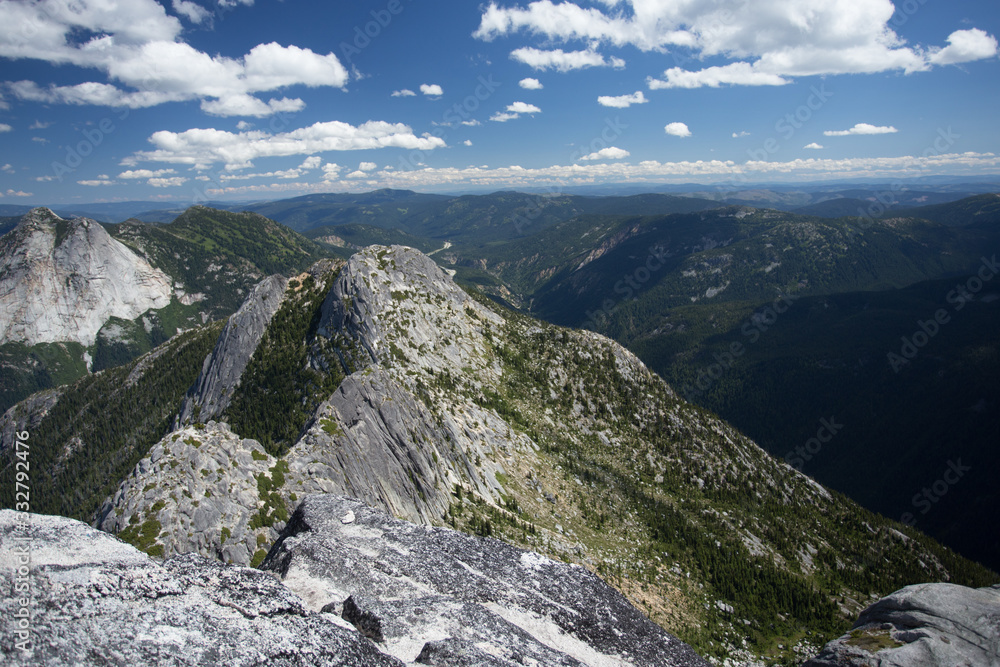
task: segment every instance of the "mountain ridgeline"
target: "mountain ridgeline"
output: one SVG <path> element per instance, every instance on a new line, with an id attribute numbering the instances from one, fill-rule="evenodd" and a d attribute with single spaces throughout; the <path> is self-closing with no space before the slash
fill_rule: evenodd
<path id="1" fill-rule="evenodd" d="M 155 226 L 135 221 L 106 226 L 85 218 L 64 220 L 47 209 L 35 209 L 21 218 L 15 228 L 0 238 L 0 346 L 0 409 L 4 410 L 35 391 L 56 387 L 88 373 L 127 363 L 178 333 L 230 315 L 238 307 L 252 287 L 268 274 L 296 274 L 330 251 L 260 215 L 193 207 L 168 225 Z"/>
<path id="2" fill-rule="evenodd" d="M 289 538 L 320 528 L 302 499 L 345 495 L 401 518 L 494 538 L 595 571 L 653 620 L 709 658 L 796 664 L 847 629 L 853 617 L 871 601 L 913 582 L 948 581 L 979 587 L 995 583 L 996 575 L 905 525 L 872 513 L 772 457 L 730 425 L 681 397 L 624 347 L 596 333 L 559 327 L 502 307 L 478 291 L 464 291 L 426 255 L 402 246 L 371 246 L 342 263 L 323 260 L 297 276 L 263 281 L 227 322 L 199 327 L 167 343 L 191 351 L 182 364 L 180 348 L 160 347 L 127 366 L 84 378 L 41 400 L 42 394 L 6 413 L 2 426 L 3 494 L 13 487 L 13 432 L 31 430 L 33 459 L 52 476 L 33 499 L 33 509 L 84 519 L 160 558 L 193 551 L 215 560 L 273 568 L 320 610 L 336 587 L 311 564 L 296 566 L 281 553 L 301 548 L 319 560 L 329 549 Z M 342 503 L 331 526 L 362 521 L 362 512 Z M 351 603 L 376 619 L 387 612 L 376 603 Z M 383 623 L 383 642 L 405 640 Z M 100 421 L 110 414 L 127 421 L 110 425 Z M 386 572 L 407 570 L 396 558 Z"/>

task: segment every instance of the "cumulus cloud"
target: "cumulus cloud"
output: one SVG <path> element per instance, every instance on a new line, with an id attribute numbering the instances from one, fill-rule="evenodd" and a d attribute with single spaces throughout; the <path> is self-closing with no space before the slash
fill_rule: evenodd
<path id="1" fill-rule="evenodd" d="M 188 0 L 172 0 L 172 7 L 175 13 L 183 16 L 193 23 L 197 24 L 201 24 L 211 17 L 211 12 L 210 12 L 196 3 Z"/>
<path id="2" fill-rule="evenodd" d="M 803 147 L 804 149 L 819 150 L 824 148 L 823 146 L 818 143 L 814 142 L 808 144 Z"/>
<path id="3" fill-rule="evenodd" d="M 824 131 L 824 135 L 833 137 L 838 136 L 863 135 L 873 135 L 895 133 L 899 131 L 893 126 L 877 126 L 866 123 L 859 123 L 846 130 L 831 131 L 833 130 Z"/>
<path id="4" fill-rule="evenodd" d="M 565 72 L 592 67 L 624 67 L 625 63 L 619 58 L 606 59 L 600 54 L 593 50 L 587 50 L 566 52 L 561 49 L 547 50 L 542 50 L 530 47 L 524 47 L 511 52 L 510 57 L 514 60 L 525 64 L 537 70 L 553 69 L 560 72 Z"/>
<path id="5" fill-rule="evenodd" d="M 286 113 L 299 111 L 305 107 L 304 100 L 284 98 L 280 100 L 271 99 L 266 103 L 250 95 L 235 95 L 229 97 L 202 101 L 200 106 L 206 114 L 218 116 L 238 116 L 267 117 L 279 112 Z"/>
<path id="6" fill-rule="evenodd" d="M 519 101 L 517 101 L 512 104 L 507 106 L 507 111 L 519 114 L 532 114 L 541 112 L 540 108 L 534 105 Z"/>
<path id="7" fill-rule="evenodd" d="M 51 122 L 44 122 L 37 120 L 28 128 L 31 130 L 37 130 L 46 129 L 54 124 Z"/>
<path id="8" fill-rule="evenodd" d="M 0 123 L 0 133 L 12 132 L 12 128 L 13 129 L 11 125 L 3 123 Z"/>
<path id="9" fill-rule="evenodd" d="M 147 181 L 147 184 L 153 187 L 161 188 L 181 186 L 189 180 L 188 178 L 177 176 L 179 177 L 156 178 L 152 178 Z"/>
<path id="10" fill-rule="evenodd" d="M 466 146 L 472 146 L 473 144 L 473 142 L 472 141 L 467 139 L 462 143 Z"/>
<path id="11" fill-rule="evenodd" d="M 39 2 L 0 3 L 0 58 L 40 60 L 55 65 L 69 64 L 101 72 L 106 80 L 63 85 L 41 85 L 33 81 L 14 82 L 9 88 L 16 97 L 30 101 L 140 108 L 178 101 L 203 100 L 208 111 L 217 115 L 243 114 L 264 115 L 288 110 L 288 104 L 301 108 L 301 101 L 279 100 L 249 102 L 249 96 L 294 85 L 344 88 L 350 76 L 333 52 L 324 55 L 293 45 L 259 44 L 238 59 L 199 51 L 183 40 L 179 18 L 167 15 L 165 8 L 154 0 L 112 0 L 72 3 L 49 0 Z M 177 12 L 192 20 L 200 15 L 200 5 L 182 0 L 173 4 Z M 22 26 L 33 25 L 32 39 L 23 39 Z"/>
<path id="12" fill-rule="evenodd" d="M 358 170 L 362 172 L 369 172 L 373 171 L 377 169 L 377 164 L 373 162 L 366 162 L 364 161 L 359 164 Z"/>
<path id="13" fill-rule="evenodd" d="M 15 190 L 11 189 L 8 189 L 5 194 L 8 196 L 21 197 L 29 197 L 33 196 L 33 193 L 22 191 Z"/>
<path id="14" fill-rule="evenodd" d="M 750 133 L 746 131 L 741 131 L 739 132 L 733 132 L 732 134 L 732 138 L 740 138 L 748 136 L 750 136 Z"/>
<path id="15" fill-rule="evenodd" d="M 498 122 L 505 122 L 519 118 L 519 114 L 515 113 L 501 112 L 495 112 L 490 118 L 491 121 Z"/>
<path id="16" fill-rule="evenodd" d="M 0 167 L 0 171 L 2 171 L 5 173 L 15 173 L 15 170 L 11 164 L 7 163 Z"/>
<path id="17" fill-rule="evenodd" d="M 606 107 L 621 108 L 626 108 L 634 104 L 640 104 L 648 102 L 642 91 L 637 91 L 631 95 L 611 96 L 598 96 L 598 103 Z"/>
<path id="18" fill-rule="evenodd" d="M 490 118 L 491 121 L 500 122 L 505 122 L 519 118 L 523 114 L 530 114 L 541 113 L 541 109 L 535 105 L 530 104 L 520 101 L 516 101 L 506 107 L 506 111 L 494 113 Z"/>
<path id="19" fill-rule="evenodd" d="M 104 186 L 114 185 L 115 182 L 105 177 L 101 178 L 89 180 L 79 180 L 76 182 L 80 185 L 95 187 Z"/>
<path id="20" fill-rule="evenodd" d="M 118 176 L 118 178 L 125 179 L 143 179 L 156 178 L 176 173 L 174 169 L 149 170 L 147 169 L 139 169 L 135 170 L 128 170 L 121 172 Z"/>
<path id="21" fill-rule="evenodd" d="M 998 54 L 998 42 L 996 38 L 979 29 L 954 31 L 947 39 L 949 45 L 930 54 L 929 61 L 935 64 L 944 65 L 968 62 L 992 57 Z"/>
<path id="22" fill-rule="evenodd" d="M 493 1 L 484 9 L 474 37 L 488 41 L 526 33 L 547 45 L 582 41 L 589 45 L 586 51 L 575 52 L 578 62 L 555 68 L 554 63 L 567 58 L 560 50 L 542 51 L 528 47 L 516 48 L 510 56 L 535 67 L 563 70 L 609 63 L 600 50 L 630 46 L 642 51 L 672 54 L 674 63 L 721 57 L 731 62 L 690 71 L 676 66 L 666 70 L 661 78 L 649 78 L 650 89 L 733 85 L 783 85 L 794 77 L 818 75 L 899 71 L 909 73 L 926 70 L 933 66 L 988 58 L 997 54 L 997 39 L 977 28 L 952 33 L 945 48 L 907 44 L 892 30 L 890 22 L 895 10 L 892 0 L 756 0 L 752 2 L 669 2 L 665 0 L 602 0 L 584 8 L 581 2 L 537 0 L 524 7 L 505 7 Z"/>
<path id="23" fill-rule="evenodd" d="M 665 133 L 672 136 L 683 137 L 690 137 L 692 134 L 687 125 L 681 122 L 671 122 L 664 127 Z"/>
<path id="24" fill-rule="evenodd" d="M 420 87 L 420 91 L 423 95 L 428 96 L 436 96 L 438 97 L 443 95 L 443 90 L 441 86 L 437 84 L 422 84 Z"/>
<path id="25" fill-rule="evenodd" d="M 608 147 L 579 158 L 582 161 L 589 161 L 609 159 L 617 160 L 618 159 L 622 159 L 630 156 L 630 152 L 626 150 L 616 147 Z"/>
<path id="26" fill-rule="evenodd" d="M 407 89 L 402 89 L 391 92 L 391 97 L 405 97 L 416 96 L 416 93 L 414 91 Z"/>
<path id="27" fill-rule="evenodd" d="M 524 89 L 531 90 L 539 90 L 543 88 L 543 86 L 539 80 L 534 78 L 525 78 L 519 81 L 519 86 Z"/>
<path id="28" fill-rule="evenodd" d="M 371 121 L 355 126 L 339 121 L 317 123 L 285 133 L 272 134 L 259 130 L 234 133 L 216 129 L 191 129 L 183 132 L 159 131 L 150 136 L 149 140 L 156 149 L 137 153 L 123 161 L 124 166 L 134 166 L 140 162 L 162 162 L 191 165 L 201 170 L 220 162 L 230 169 L 247 168 L 256 158 L 297 155 L 311 155 L 327 151 L 372 149 L 394 147 L 416 150 L 429 150 L 447 145 L 442 139 L 426 134 L 420 137 L 415 135 L 409 126 L 381 121 Z"/>

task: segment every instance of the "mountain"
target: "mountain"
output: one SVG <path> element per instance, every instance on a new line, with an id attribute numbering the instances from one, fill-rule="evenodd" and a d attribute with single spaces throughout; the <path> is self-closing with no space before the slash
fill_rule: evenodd
<path id="1" fill-rule="evenodd" d="M 303 501 L 263 571 L 213 561 L 195 554 L 156 560 L 108 535 L 66 518 L 0 511 L 0 582 L 15 589 L 19 543 L 30 539 L 32 555 L 33 616 L 29 632 L 18 628 L 19 597 L 4 596 L 1 640 L 6 664 L 102 665 L 114 662 L 197 665 L 263 663 L 277 665 L 329 664 L 350 667 L 402 667 L 405 663 L 457 667 L 464 665 L 574 667 L 609 664 L 642 667 L 709 667 L 693 650 L 652 623 L 612 588 L 588 571 L 489 539 L 408 524 L 346 498 L 312 495 Z"/>
<path id="2" fill-rule="evenodd" d="M 1000 222 L 1000 194 L 989 193 L 963 199 L 957 202 L 920 207 L 909 210 L 908 215 L 933 221 L 943 225 L 963 227 L 967 226 L 978 227 L 996 227 Z"/>
<path id="3" fill-rule="evenodd" d="M 161 348 L 133 363 L 67 387 L 53 400 L 31 399 L 8 412 L 0 429 L 4 479 L 9 481 L 16 444 L 9 435 L 31 428 L 32 460 L 41 468 L 31 508 L 89 520 L 147 552 L 168 558 L 192 551 L 213 559 L 268 566 L 301 591 L 344 590 L 330 576 L 356 576 L 324 555 L 330 548 L 308 536 L 322 521 L 373 536 L 370 514 L 344 501 L 309 518 L 309 498 L 316 494 L 346 496 L 409 521 L 462 530 L 585 567 L 605 579 L 653 620 L 709 658 L 793 663 L 847 630 L 853 617 L 873 600 L 914 582 L 950 581 L 972 586 L 995 584 L 996 574 L 962 558 L 910 527 L 871 513 L 768 455 L 727 423 L 687 402 L 620 345 L 595 333 L 560 328 L 503 308 L 481 295 L 464 291 L 427 256 L 409 248 L 372 246 L 342 264 L 321 264 L 285 282 L 278 308 L 268 305 L 282 284 L 263 285 L 225 326 L 186 333 L 185 356 Z M 409 547 L 380 549 L 381 568 L 399 584 L 418 573 L 392 553 Z M 386 604 L 357 602 L 358 618 L 385 619 Z M 405 642 L 408 630 L 380 621 L 386 641 Z M 448 593 L 447 567 L 427 594 Z M 12 482 L 0 486 L 4 507 L 13 503 Z M 200 423 L 199 406 L 215 417 Z M 160 388 L 158 378 L 170 374 L 170 387 Z"/>
<path id="4" fill-rule="evenodd" d="M 458 277 L 500 300 L 557 323 L 602 331 L 628 347 L 688 398 L 722 415 L 778 457 L 803 446 L 831 414 L 850 426 L 837 436 L 837 447 L 809 461 L 803 470 L 869 507 L 894 517 L 914 516 L 922 528 L 970 556 L 1000 567 L 1000 547 L 990 532 L 980 530 L 968 503 L 990 512 L 997 507 L 988 472 L 991 462 L 966 477 L 945 502 L 913 505 L 913 497 L 940 478 L 952 460 L 997 462 L 996 431 L 987 416 L 996 398 L 991 382 L 996 352 L 994 286 L 969 272 L 995 273 L 988 265 L 1000 243 L 1000 227 L 990 221 L 995 195 L 985 195 L 930 209 L 957 222 L 948 226 L 908 212 L 905 217 L 827 219 L 745 207 L 729 207 L 693 214 L 650 217 L 581 216 L 555 225 L 536 235 L 502 244 L 459 244 L 435 256 Z M 889 351 L 899 354 L 903 337 L 924 336 L 918 325 L 943 307 L 948 321 L 925 353 L 899 371 L 886 362 Z"/>
<path id="5" fill-rule="evenodd" d="M 131 221 L 106 227 L 86 218 L 64 220 L 48 209 L 35 209 L 20 219 L 17 228 L 0 238 L 0 351 L 2 386 L 0 409 L 5 409 L 34 391 L 60 385 L 82 375 L 130 361 L 182 331 L 231 314 L 244 299 L 249 289 L 267 274 L 296 272 L 330 253 L 318 245 L 261 216 L 193 207 L 169 225 L 157 226 Z"/>

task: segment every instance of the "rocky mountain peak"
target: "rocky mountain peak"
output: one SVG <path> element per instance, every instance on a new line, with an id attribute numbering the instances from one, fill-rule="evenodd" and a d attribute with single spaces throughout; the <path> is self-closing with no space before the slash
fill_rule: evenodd
<path id="1" fill-rule="evenodd" d="M 0 245 L 0 342 L 20 341 L 28 345 L 60 341 L 78 342 L 86 346 L 93 345 L 100 329 L 110 317 L 132 319 L 151 309 L 162 308 L 169 304 L 173 291 L 170 278 L 109 235 L 99 223 L 85 218 L 64 220 L 46 208 L 36 208 L 24 216 L 18 226 Z"/>

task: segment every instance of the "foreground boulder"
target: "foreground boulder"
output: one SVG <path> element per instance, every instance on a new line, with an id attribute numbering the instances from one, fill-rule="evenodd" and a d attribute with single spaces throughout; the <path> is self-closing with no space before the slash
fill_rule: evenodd
<path id="1" fill-rule="evenodd" d="M 622 595 L 581 566 L 560 563 L 490 538 L 479 538 L 451 530 L 404 522 L 347 497 L 319 495 L 305 497 L 261 567 L 275 572 L 314 609 L 339 613 L 389 654 L 408 662 L 444 666 L 481 665 L 575 665 L 708 666 L 691 648 L 642 616 Z"/>
<path id="2" fill-rule="evenodd" d="M 115 538 L 74 520 L 54 516 L 28 515 L 2 510 L 0 514 L 0 588 L 6 592 L 27 581 L 28 591 L 0 596 L 0 651 L 5 665 L 339 665 L 355 667 L 401 667 L 401 662 L 380 652 L 370 641 L 332 615 L 308 612 L 300 599 L 270 575 L 253 569 L 227 565 L 193 554 L 158 561 Z M 18 578 L 18 559 L 25 546 L 31 552 L 28 576 Z M 22 607 L 29 609 L 27 647 L 17 632 Z"/>
<path id="3" fill-rule="evenodd" d="M 977 589 L 947 583 L 932 583 L 908 586 L 880 600 L 861 613 L 851 632 L 827 644 L 820 655 L 806 663 L 804 667 L 1000 667 L 1000 585 Z"/>

